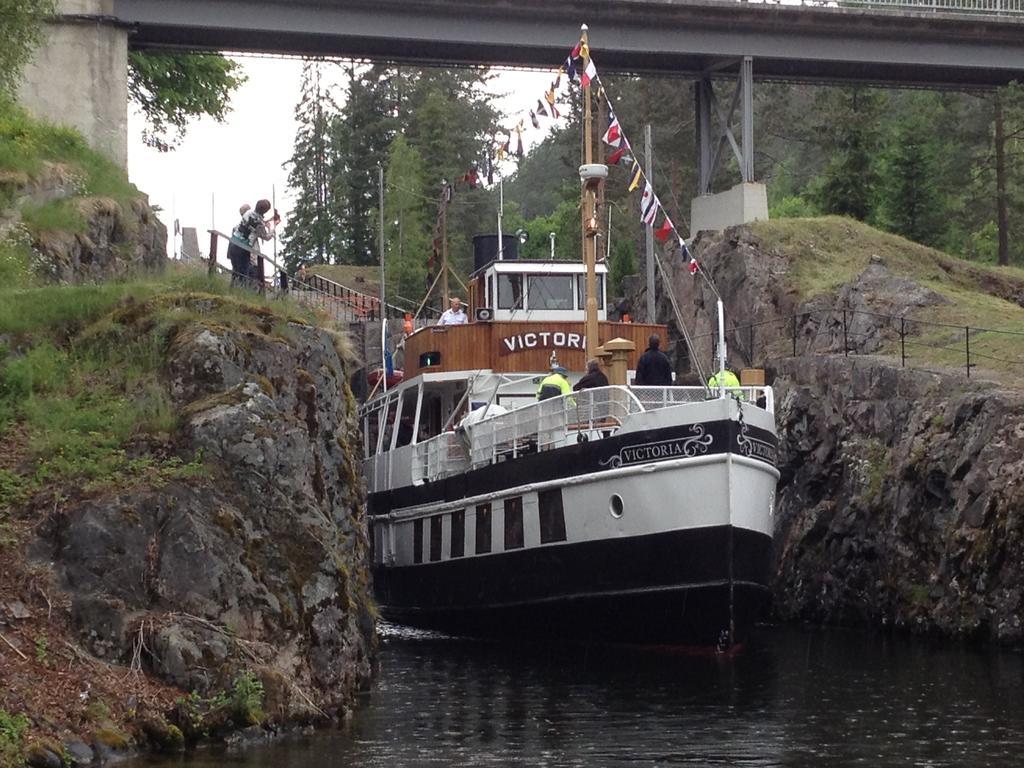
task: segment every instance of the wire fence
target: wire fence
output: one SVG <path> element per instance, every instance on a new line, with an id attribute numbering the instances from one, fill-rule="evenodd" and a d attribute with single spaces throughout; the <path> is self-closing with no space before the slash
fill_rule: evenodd
<path id="1" fill-rule="evenodd" d="M 902 367 L 946 366 L 963 368 L 969 378 L 976 367 L 1024 373 L 1024 332 L 929 321 L 854 309 L 837 309 L 806 312 L 726 329 L 726 342 L 731 355 L 751 367 L 763 366 L 771 357 L 825 354 L 862 355 L 880 354 L 899 358 Z M 713 332 L 693 336 L 695 345 L 709 343 L 712 359 L 715 358 L 717 339 Z"/>

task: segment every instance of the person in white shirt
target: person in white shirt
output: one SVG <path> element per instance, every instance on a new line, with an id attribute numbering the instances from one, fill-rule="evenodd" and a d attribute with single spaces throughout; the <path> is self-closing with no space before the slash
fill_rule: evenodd
<path id="1" fill-rule="evenodd" d="M 450 301 L 450 308 L 443 313 L 438 321 L 438 325 L 459 325 L 468 323 L 468 319 L 466 314 L 461 305 L 461 300 L 457 297 L 452 297 Z"/>

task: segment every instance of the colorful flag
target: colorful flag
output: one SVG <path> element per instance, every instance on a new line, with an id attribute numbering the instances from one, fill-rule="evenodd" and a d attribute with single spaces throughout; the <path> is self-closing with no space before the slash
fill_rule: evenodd
<path id="1" fill-rule="evenodd" d="M 516 127 L 517 143 L 516 154 L 517 158 L 522 158 L 524 155 L 524 149 L 522 137 L 523 125 L 522 119 Z"/>
<path id="2" fill-rule="evenodd" d="M 574 50 L 577 57 L 581 57 L 585 59 L 589 59 L 590 57 L 589 47 L 587 43 L 581 40 Z"/>
<path id="3" fill-rule="evenodd" d="M 531 122 L 534 128 L 539 130 L 541 126 L 536 113 L 532 109 L 529 114 L 530 116 Z"/>
<path id="4" fill-rule="evenodd" d="M 543 100 L 538 99 L 537 114 L 545 117 L 549 116 Z"/>
<path id="5" fill-rule="evenodd" d="M 692 276 L 696 275 L 699 269 L 699 265 L 696 259 L 691 257 L 688 267 L 689 271 Z"/>
<path id="6" fill-rule="evenodd" d="M 576 45 L 571 51 L 570 58 L 574 60 L 580 57 L 582 53 L 583 49 L 583 44 L 581 40 Z"/>
<path id="7" fill-rule="evenodd" d="M 674 227 L 668 216 L 665 214 L 665 219 L 662 225 L 653 235 L 661 242 L 666 242 L 670 234 L 674 231 Z"/>
<path id="8" fill-rule="evenodd" d="M 609 126 L 602 139 L 605 143 L 614 148 L 619 148 L 622 143 L 622 135 L 620 123 L 614 113 L 609 113 Z"/>
<path id="9" fill-rule="evenodd" d="M 631 192 L 638 188 L 642 177 L 642 171 L 639 162 L 634 160 L 633 167 L 631 173 L 631 181 L 627 191 Z"/>
<path id="10" fill-rule="evenodd" d="M 607 157 L 607 165 L 618 165 L 627 152 L 627 147 L 621 146 L 613 152 Z"/>
<path id="11" fill-rule="evenodd" d="M 596 80 L 598 74 L 593 60 L 589 60 L 581 77 L 581 83 L 584 88 L 589 87 L 592 81 Z"/>
<path id="12" fill-rule="evenodd" d="M 567 76 L 570 82 L 574 81 L 576 76 L 576 66 L 574 58 L 570 56 L 563 65 L 566 71 Z"/>
<path id="13" fill-rule="evenodd" d="M 660 206 L 651 184 L 646 182 L 640 205 L 641 215 L 641 221 L 652 227 L 657 217 Z"/>
<path id="14" fill-rule="evenodd" d="M 557 91 L 560 87 L 561 81 L 561 77 L 564 69 L 560 68 L 557 73 L 556 78 L 552 86 L 552 92 Z"/>

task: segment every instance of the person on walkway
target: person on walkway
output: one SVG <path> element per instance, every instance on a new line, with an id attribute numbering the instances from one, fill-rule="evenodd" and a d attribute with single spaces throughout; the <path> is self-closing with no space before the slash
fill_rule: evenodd
<path id="1" fill-rule="evenodd" d="M 438 325 L 444 326 L 449 325 L 460 325 L 468 323 L 467 315 L 462 307 L 461 300 L 457 297 L 450 298 L 450 308 L 443 313 L 438 321 Z"/>
<path id="2" fill-rule="evenodd" d="M 564 395 L 568 395 L 572 393 L 572 388 L 567 378 L 567 371 L 562 365 L 554 364 L 550 374 L 541 380 L 537 393 L 537 399 L 540 401 Z"/>
<path id="3" fill-rule="evenodd" d="M 724 386 L 728 395 L 736 396 L 742 399 L 744 397 L 738 377 L 731 370 L 725 369 L 721 382 Z M 708 381 L 708 387 L 714 396 L 718 395 L 720 389 L 719 374 L 713 374 Z"/>
<path id="4" fill-rule="evenodd" d="M 605 387 L 609 385 L 608 377 L 600 370 L 599 360 L 593 359 L 587 362 L 587 372 L 572 389 L 576 391 L 587 389 Z"/>
<path id="5" fill-rule="evenodd" d="M 255 266 L 257 255 L 246 248 L 253 249 L 260 240 L 268 241 L 274 237 L 273 227 L 281 219 L 276 213 L 269 228 L 263 218 L 271 209 L 271 203 L 265 199 L 257 202 L 255 209 L 246 211 L 232 233 L 228 249 L 228 256 L 232 265 L 232 284 L 245 284 L 257 274 Z"/>
<path id="6" fill-rule="evenodd" d="M 652 334 L 649 338 L 649 344 L 647 349 L 640 358 L 637 365 L 634 384 L 638 386 L 672 386 L 673 382 L 672 375 L 672 367 L 668 358 L 660 349 L 660 338 L 658 334 Z"/>

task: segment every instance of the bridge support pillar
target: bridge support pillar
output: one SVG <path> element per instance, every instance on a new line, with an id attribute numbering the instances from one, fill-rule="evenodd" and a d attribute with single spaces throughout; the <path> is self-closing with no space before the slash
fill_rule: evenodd
<path id="1" fill-rule="evenodd" d="M 747 56 L 711 67 L 694 86 L 695 101 L 698 193 L 691 206 L 691 237 L 703 229 L 720 229 L 768 217 L 766 187 L 754 180 L 753 97 L 753 58 Z M 713 184 L 727 146 L 733 151 L 742 182 L 726 192 L 713 194 Z M 738 64 L 737 78 L 728 110 L 724 109 L 717 99 L 712 79 L 713 73 Z M 739 142 L 734 131 L 737 108 L 739 111 Z"/>
<path id="2" fill-rule="evenodd" d="M 59 0 L 57 17 L 48 24 L 45 39 L 26 68 L 17 98 L 33 115 L 53 123 L 72 126 L 82 133 L 90 145 L 122 167 L 127 167 L 127 102 L 128 30 L 112 21 L 113 0 Z"/>

